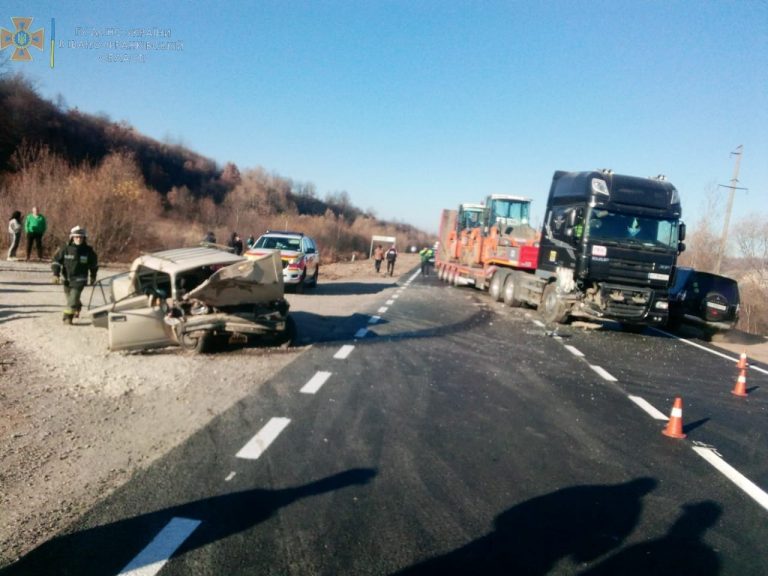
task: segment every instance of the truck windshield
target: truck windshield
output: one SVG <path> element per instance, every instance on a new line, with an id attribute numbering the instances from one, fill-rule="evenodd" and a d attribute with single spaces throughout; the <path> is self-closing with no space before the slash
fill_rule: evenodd
<path id="1" fill-rule="evenodd" d="M 678 241 L 678 219 L 663 219 L 615 213 L 605 210 L 594 210 L 589 217 L 588 229 L 589 238 L 593 241 L 602 241 L 615 242 L 621 244 L 639 244 L 649 247 L 669 249 L 677 249 Z"/>
<path id="2" fill-rule="evenodd" d="M 480 224 L 482 216 L 482 209 L 478 210 L 465 210 L 461 213 L 459 225 L 459 230 L 469 229 L 478 227 Z"/>
<path id="3" fill-rule="evenodd" d="M 493 199 L 491 203 L 491 222 L 502 224 L 506 226 L 515 226 L 529 223 L 529 212 L 530 204 L 519 200 L 503 199 Z"/>

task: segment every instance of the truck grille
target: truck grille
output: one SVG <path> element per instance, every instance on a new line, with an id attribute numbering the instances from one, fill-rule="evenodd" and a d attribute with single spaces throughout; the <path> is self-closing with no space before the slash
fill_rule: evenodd
<path id="1" fill-rule="evenodd" d="M 604 313 L 616 318 L 637 319 L 641 319 L 649 312 L 651 303 L 654 301 L 654 294 L 652 290 L 647 288 L 631 288 L 626 286 L 622 286 L 609 284 L 603 284 L 600 291 L 601 297 L 600 299 L 604 307 Z"/>

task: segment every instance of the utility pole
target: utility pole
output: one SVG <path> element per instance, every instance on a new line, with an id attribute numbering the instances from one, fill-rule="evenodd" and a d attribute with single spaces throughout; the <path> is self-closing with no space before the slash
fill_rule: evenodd
<path id="1" fill-rule="evenodd" d="M 741 160 L 743 153 L 743 145 L 739 145 L 731 154 L 736 156 L 733 176 L 729 186 L 719 185 L 722 187 L 726 187 L 730 189 L 729 198 L 727 206 L 724 224 L 720 242 L 716 264 L 714 272 L 719 275 L 723 257 L 726 250 L 729 226 L 730 219 L 736 190 L 746 190 L 746 188 L 741 188 L 737 187 Z"/>

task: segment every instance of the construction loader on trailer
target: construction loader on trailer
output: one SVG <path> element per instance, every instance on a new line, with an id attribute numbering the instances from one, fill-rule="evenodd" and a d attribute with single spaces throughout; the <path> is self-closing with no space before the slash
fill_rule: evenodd
<path id="1" fill-rule="evenodd" d="M 444 210 L 440 228 L 440 238 L 436 263 L 439 277 L 456 285 L 467 285 L 489 290 L 494 298 L 500 297 L 504 280 L 510 272 L 517 270 L 532 270 L 536 266 L 538 250 L 538 233 L 529 225 L 530 198 L 508 195 L 489 195 L 484 204 L 461 204 L 458 210 Z"/>
<path id="2" fill-rule="evenodd" d="M 680 221 L 681 207 L 678 191 L 664 177 L 642 178 L 614 174 L 610 171 L 574 172 L 557 171 L 553 176 L 534 266 L 518 261 L 517 266 L 495 268 L 486 282 L 473 284 L 480 287 L 488 286 L 492 297 L 511 306 L 529 305 L 538 308 L 547 322 L 564 323 L 576 317 L 614 320 L 631 330 L 650 325 L 664 325 L 668 315 L 668 292 L 678 254 L 684 250 L 685 224 Z M 443 278 L 453 279 L 454 264 L 437 262 Z M 451 215 L 443 213 L 443 225 Z"/>

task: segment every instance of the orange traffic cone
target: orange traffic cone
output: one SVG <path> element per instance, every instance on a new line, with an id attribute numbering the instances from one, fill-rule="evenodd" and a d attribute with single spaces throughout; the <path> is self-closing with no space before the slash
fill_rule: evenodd
<path id="1" fill-rule="evenodd" d="M 737 396 L 744 397 L 748 396 L 746 389 L 746 368 L 740 368 L 740 374 L 731 393 Z"/>
<path id="2" fill-rule="evenodd" d="M 746 369 L 748 365 L 746 352 L 742 352 L 740 356 L 740 358 L 737 364 L 737 368 L 740 370 L 746 370 Z"/>
<path id="3" fill-rule="evenodd" d="M 686 434 L 683 433 L 682 426 L 682 400 L 680 397 L 676 397 L 672 408 L 668 424 L 666 428 L 663 432 L 664 435 L 674 438 L 686 438 Z"/>

